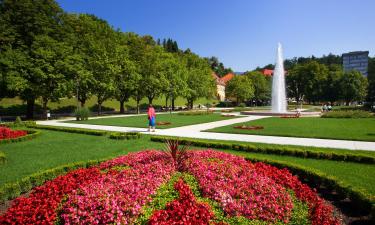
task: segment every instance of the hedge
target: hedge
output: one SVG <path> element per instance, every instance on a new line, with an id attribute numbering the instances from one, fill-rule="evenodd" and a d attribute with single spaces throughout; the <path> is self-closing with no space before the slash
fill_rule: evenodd
<path id="1" fill-rule="evenodd" d="M 301 181 L 305 180 L 310 186 L 316 187 L 323 186 L 328 188 L 329 190 L 336 191 L 339 196 L 343 199 L 348 198 L 352 201 L 353 207 L 360 210 L 369 215 L 371 220 L 375 220 L 375 196 L 370 194 L 363 190 L 352 186 L 341 180 L 333 176 L 325 174 L 318 170 L 298 165 L 293 163 L 275 160 L 263 159 L 265 160 L 250 158 L 252 157 L 246 157 L 246 161 L 247 160 L 254 162 L 263 162 L 274 166 L 280 168 L 286 168 L 301 179 Z"/>
<path id="2" fill-rule="evenodd" d="M 28 140 L 30 140 L 34 138 L 39 135 L 40 135 L 41 132 L 36 130 L 32 130 L 24 129 L 28 134 L 24 136 L 19 137 L 10 139 L 4 139 L 0 140 L 0 144 L 4 144 L 18 142 Z"/>
<path id="3" fill-rule="evenodd" d="M 75 133 L 91 135 L 98 136 L 104 136 L 108 133 L 106 131 L 96 130 L 85 129 L 79 128 L 62 127 L 43 125 L 30 125 L 29 128 L 44 129 L 56 131 L 60 131 L 64 132 Z"/>
<path id="4" fill-rule="evenodd" d="M 314 151 L 304 150 L 297 147 L 291 147 L 269 146 L 260 146 L 249 144 L 235 144 L 215 142 L 202 140 L 184 139 L 172 137 L 162 136 L 151 136 L 151 141 L 158 142 L 164 142 L 169 139 L 175 140 L 179 140 L 180 144 L 189 144 L 195 146 L 211 148 L 224 149 L 229 149 L 239 151 L 252 152 L 256 153 L 269 154 L 291 156 L 303 158 L 307 158 L 320 159 L 340 161 L 352 162 L 370 164 L 375 164 L 375 157 L 368 156 L 364 155 L 353 154 L 347 153 L 338 153 L 319 151 Z"/>
<path id="5" fill-rule="evenodd" d="M 213 114 L 213 111 L 209 110 L 208 111 L 206 110 L 201 110 L 199 111 L 190 111 L 182 112 L 178 112 L 178 115 L 190 116 L 199 115 L 204 115 Z"/>
<path id="6" fill-rule="evenodd" d="M 139 139 L 141 137 L 141 133 L 137 132 L 115 132 L 111 133 L 109 137 L 110 139 L 123 140 L 135 139 Z"/>
<path id="7" fill-rule="evenodd" d="M 324 113 L 321 117 L 324 118 L 373 118 L 374 116 L 373 114 L 367 111 L 359 110 L 350 110 L 346 111 L 332 111 Z"/>
<path id="8" fill-rule="evenodd" d="M 0 187 L 0 203 L 9 200 L 13 199 L 21 195 L 21 194 L 29 192 L 32 188 L 43 185 L 47 181 L 51 180 L 70 171 L 80 168 L 87 168 L 98 164 L 102 162 L 111 159 L 106 157 L 106 159 L 96 160 L 92 160 L 84 162 L 79 162 L 68 164 L 54 168 L 45 170 L 45 171 L 35 173 L 29 176 L 23 178 L 15 182 L 7 183 Z"/>
<path id="9" fill-rule="evenodd" d="M 14 122 L 8 122 L 0 123 L 0 126 L 5 126 L 11 128 L 24 127 L 36 125 L 36 122 L 34 121 L 18 121 Z"/>
<path id="10" fill-rule="evenodd" d="M 0 151 L 0 165 L 6 162 L 6 156 L 4 152 Z"/>

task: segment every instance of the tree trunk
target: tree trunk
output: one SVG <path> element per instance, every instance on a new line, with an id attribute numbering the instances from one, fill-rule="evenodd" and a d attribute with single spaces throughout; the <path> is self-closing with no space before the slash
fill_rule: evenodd
<path id="1" fill-rule="evenodd" d="M 148 96 L 148 98 L 147 96 L 149 104 L 152 104 L 153 100 L 153 97 Z"/>
<path id="2" fill-rule="evenodd" d="M 122 100 L 120 102 L 120 113 L 123 114 L 125 113 L 124 102 L 126 101 Z"/>
<path id="3" fill-rule="evenodd" d="M 101 110 L 102 106 L 102 102 L 98 102 L 98 115 L 101 115 L 102 108 Z"/>
<path id="4" fill-rule="evenodd" d="M 86 101 L 86 99 L 81 99 L 80 102 L 82 109 L 85 105 Z"/>
<path id="5" fill-rule="evenodd" d="M 172 97 L 172 109 L 174 112 L 175 108 L 175 99 L 176 98 Z"/>
<path id="6" fill-rule="evenodd" d="M 26 118 L 29 119 L 33 119 L 34 117 L 34 112 L 35 100 L 33 97 L 32 99 L 28 99 L 27 102 L 27 107 Z"/>
<path id="7" fill-rule="evenodd" d="M 139 114 L 140 112 L 139 105 L 140 101 L 138 98 L 136 101 L 136 113 Z"/>
<path id="8" fill-rule="evenodd" d="M 165 106 L 167 109 L 169 105 L 168 104 L 169 97 L 170 96 L 166 95 L 165 102 Z"/>
<path id="9" fill-rule="evenodd" d="M 47 112 L 47 107 L 48 99 L 42 99 L 43 114 L 42 117 L 43 118 L 47 120 L 48 119 Z"/>

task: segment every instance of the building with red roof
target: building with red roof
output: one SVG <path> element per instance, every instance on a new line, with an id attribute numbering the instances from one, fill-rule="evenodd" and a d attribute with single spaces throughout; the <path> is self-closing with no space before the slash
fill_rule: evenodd
<path id="1" fill-rule="evenodd" d="M 225 101 L 225 87 L 227 83 L 228 82 L 236 75 L 232 73 L 229 73 L 227 74 L 221 78 L 215 74 L 213 71 L 212 75 L 216 82 L 217 90 L 217 98 L 221 101 Z"/>

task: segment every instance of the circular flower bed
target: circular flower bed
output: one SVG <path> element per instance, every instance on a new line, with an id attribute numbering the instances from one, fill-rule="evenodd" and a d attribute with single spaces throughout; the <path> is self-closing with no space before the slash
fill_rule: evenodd
<path id="1" fill-rule="evenodd" d="M 6 127 L 0 127 L 0 140 L 7 139 L 13 139 L 27 135 L 27 131 L 19 130 L 11 130 L 10 128 Z"/>
<path id="2" fill-rule="evenodd" d="M 301 182 L 286 169 L 281 170 L 262 163 L 251 163 L 240 157 L 212 150 L 180 152 L 178 150 L 167 153 L 158 151 L 145 151 L 126 155 L 103 163 L 97 166 L 85 169 L 79 169 L 58 177 L 33 190 L 28 196 L 15 199 L 11 207 L 0 218 L 0 224 L 153 224 L 310 224 L 314 225 L 323 224 L 341 224 L 333 212 L 333 208 L 318 196 L 316 192 Z"/>

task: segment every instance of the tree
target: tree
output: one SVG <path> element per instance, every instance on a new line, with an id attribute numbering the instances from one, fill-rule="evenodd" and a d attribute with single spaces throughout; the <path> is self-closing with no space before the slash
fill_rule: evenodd
<path id="1" fill-rule="evenodd" d="M 367 80 L 368 78 L 368 85 L 367 101 L 371 104 L 369 105 L 374 105 L 375 103 L 375 57 L 369 57 L 368 70 L 368 75 Z"/>
<path id="2" fill-rule="evenodd" d="M 212 76 L 212 71 L 207 63 L 207 61 L 194 54 L 187 50 L 186 50 L 184 54 L 184 60 L 186 64 L 187 72 L 188 76 L 187 77 L 187 88 L 185 94 L 184 92 L 184 97 L 187 99 L 189 108 L 193 108 L 194 101 L 201 97 L 205 97 L 208 98 L 213 96 L 216 85 L 213 77 Z"/>
<path id="3" fill-rule="evenodd" d="M 323 93 L 323 85 L 327 77 L 328 73 L 328 68 L 324 65 L 317 62 L 313 60 L 311 60 L 304 63 L 299 63 L 295 65 L 292 69 L 288 71 L 288 75 L 286 76 L 286 80 L 289 94 L 287 95 L 292 96 L 296 99 L 297 103 L 305 97 L 310 102 L 314 102 L 318 101 L 322 99 Z"/>
<path id="4" fill-rule="evenodd" d="M 210 66 L 213 71 L 220 77 L 221 77 L 229 73 L 233 73 L 232 69 L 230 68 L 225 68 L 223 64 L 223 63 L 220 62 L 217 57 L 211 56 L 213 57 L 207 58 L 205 58 L 207 62 Z"/>
<path id="5" fill-rule="evenodd" d="M 36 98 L 38 97 L 39 85 L 35 81 L 32 70 L 37 67 L 33 64 L 35 61 L 32 56 L 32 47 L 37 36 L 47 35 L 56 40 L 61 36 L 62 18 L 63 12 L 56 2 L 52 0 L 21 0 L 17 1 L 13 0 L 4 0 L 0 2 L 0 23 L 1 45 L 24 54 L 24 59 L 28 61 L 21 65 L 17 64 L 22 67 L 17 69 L 18 70 L 25 69 L 21 73 L 17 73 L 23 77 L 13 78 L 14 79 L 21 80 L 28 85 L 17 85 L 17 94 L 27 102 L 27 118 L 33 118 L 34 107 Z M 23 66 L 28 63 L 27 67 Z M 23 90 L 19 88 L 23 86 Z"/>
<path id="6" fill-rule="evenodd" d="M 323 85 L 324 90 L 323 99 L 328 101 L 332 103 L 338 101 L 340 98 L 340 93 L 341 91 L 339 83 L 343 75 L 343 70 L 341 65 L 333 64 L 329 66 L 329 74 L 328 72 L 327 78 Z"/>
<path id="7" fill-rule="evenodd" d="M 259 102 L 263 102 L 269 100 L 271 97 L 271 85 L 270 83 L 263 74 L 257 71 L 252 71 L 254 72 L 248 72 L 244 74 L 246 76 L 251 80 L 254 88 L 254 95 L 253 99 L 256 103 L 257 105 Z"/>
<path id="8" fill-rule="evenodd" d="M 47 117 L 47 105 L 49 101 L 57 101 L 59 97 L 66 96 L 68 84 L 67 81 L 68 77 L 63 74 L 64 68 L 67 64 L 66 58 L 71 52 L 71 47 L 62 41 L 58 41 L 46 35 L 39 35 L 41 36 L 36 36 L 31 49 L 31 54 L 33 61 L 33 67 L 29 70 L 33 73 L 34 85 L 38 86 L 35 91 L 36 95 L 42 98 L 43 116 Z"/>
<path id="9" fill-rule="evenodd" d="M 236 98 L 237 105 L 242 102 L 254 97 L 254 87 L 252 81 L 249 77 L 250 76 L 236 76 L 233 78 L 227 83 L 226 88 L 226 96 Z"/>
<path id="10" fill-rule="evenodd" d="M 136 66 L 135 62 L 130 59 L 129 51 L 129 47 L 127 45 L 129 35 L 124 33 L 118 32 L 118 39 L 119 43 L 116 47 L 116 66 L 118 67 L 117 72 L 115 76 L 115 97 L 120 103 L 120 113 L 125 113 L 124 103 L 129 100 L 133 93 L 137 84 L 141 78 L 137 70 L 137 66 Z"/>
<path id="11" fill-rule="evenodd" d="M 345 101 L 346 105 L 348 105 L 353 101 L 363 101 L 366 95 L 368 84 L 367 80 L 359 71 L 353 70 L 352 71 L 346 72 L 344 74 L 341 78 L 339 83 L 341 91 L 341 99 Z"/>
<path id="12" fill-rule="evenodd" d="M 166 81 L 163 92 L 166 98 L 166 105 L 168 105 L 169 98 L 171 98 L 172 106 L 173 111 L 175 107 L 175 99 L 179 96 L 183 96 L 187 88 L 187 70 L 184 64 L 180 55 L 168 53 L 165 53 L 162 61 L 161 68 L 161 72 Z"/>

